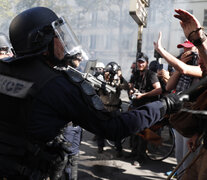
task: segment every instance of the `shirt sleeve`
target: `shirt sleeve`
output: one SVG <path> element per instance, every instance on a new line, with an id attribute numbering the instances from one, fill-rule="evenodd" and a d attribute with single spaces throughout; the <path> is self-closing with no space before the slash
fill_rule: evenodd
<path id="1" fill-rule="evenodd" d="M 156 73 L 152 71 L 149 72 L 150 78 L 150 80 L 152 84 L 157 83 L 155 82 L 159 82 L 159 80 Z"/>
<path id="2" fill-rule="evenodd" d="M 146 128 L 151 126 L 155 123 L 161 120 L 162 114 L 161 116 L 162 103 L 158 101 L 142 106 L 135 110 L 123 113 L 117 112 L 109 112 L 105 110 L 101 111 L 96 109 L 92 107 L 84 100 L 83 95 L 80 90 L 80 88 L 71 83 L 66 79 L 62 77 L 58 77 L 53 81 L 47 84 L 41 91 L 35 101 L 33 105 L 33 109 L 31 115 L 32 119 L 29 124 L 29 132 L 38 138 L 44 138 L 46 142 L 46 140 L 53 138 L 59 133 L 60 129 L 66 125 L 69 121 L 73 121 L 74 123 L 91 132 L 107 139 L 118 140 L 128 136 L 133 133 L 144 130 Z"/>

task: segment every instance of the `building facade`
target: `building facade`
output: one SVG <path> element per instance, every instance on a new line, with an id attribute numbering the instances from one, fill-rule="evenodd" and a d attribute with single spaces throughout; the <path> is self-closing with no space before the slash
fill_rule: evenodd
<path id="1" fill-rule="evenodd" d="M 175 0 L 174 3 L 174 9 L 177 8 L 185 9 L 186 10 L 194 15 L 199 21 L 204 28 L 204 32 L 205 31 L 207 30 L 207 0 Z M 179 23 L 179 20 L 175 19 L 176 20 L 172 21 L 172 32 L 170 38 L 170 42 L 175 41 L 175 44 L 171 44 L 170 48 L 170 52 L 177 54 L 178 50 L 177 51 L 176 45 L 184 41 L 186 38 L 184 35 L 183 31 Z"/>
<path id="2" fill-rule="evenodd" d="M 80 41 L 82 45 L 86 47 L 92 56 L 92 59 L 97 59 L 98 61 L 102 61 L 105 65 L 110 62 L 113 61 L 117 62 L 122 68 L 123 74 L 128 80 L 130 76 L 130 68 L 131 64 L 135 61 L 137 44 L 137 34 L 138 26 L 130 16 L 129 13 L 129 5 L 128 0 L 114 0 L 106 3 L 108 1 L 97 1 L 97 4 L 87 5 L 82 5 L 85 3 L 76 4 L 76 8 L 78 6 L 76 15 L 73 14 L 72 21 L 71 25 L 74 30 L 75 34 L 77 34 Z"/>
<path id="3" fill-rule="evenodd" d="M 177 44 L 184 42 L 186 39 L 184 35 L 183 31 L 179 23 L 179 20 L 173 17 L 174 13 L 175 15 L 174 9 L 179 8 L 185 9 L 197 17 L 197 18 L 206 31 L 207 29 L 207 0 L 155 0 L 151 0 L 150 5 L 148 9 L 147 22 L 147 26 L 143 29 L 142 42 L 142 51 L 149 55 L 150 61 L 154 60 L 154 50 L 153 41 L 157 41 L 159 32 L 162 32 L 162 43 L 166 50 L 173 54 L 175 56 L 179 55 L 181 50 L 177 48 Z M 162 59 L 162 60 L 164 64 L 164 60 Z"/>

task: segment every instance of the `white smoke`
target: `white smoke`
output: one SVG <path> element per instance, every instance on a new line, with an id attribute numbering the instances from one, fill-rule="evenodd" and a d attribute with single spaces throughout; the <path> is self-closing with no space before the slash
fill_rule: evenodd
<path id="1" fill-rule="evenodd" d="M 130 74 L 130 67 L 133 61 L 135 61 L 135 57 L 137 49 L 137 40 L 138 26 L 129 14 L 129 8 L 130 0 L 65 0 L 63 4 L 62 0 L 47 1 L 49 0 L 36 1 L 19 0 L 10 2 L 10 1 L 5 2 L 4 9 L 2 9 L 0 18 L 1 26 L 0 32 L 8 33 L 9 23 L 14 16 L 26 9 L 37 6 L 45 6 L 55 11 L 59 15 L 63 15 L 68 18 L 74 31 L 78 37 L 83 46 L 85 46 L 94 58 L 105 63 L 106 64 L 111 61 L 117 62 L 121 65 L 124 77 L 129 80 Z M 176 45 L 182 41 L 184 37 L 178 21 L 173 16 L 174 12 L 174 8 L 183 8 L 187 10 L 192 9 L 192 2 L 189 2 L 190 6 L 186 0 L 183 4 L 178 1 L 172 0 L 151 0 L 149 9 L 148 10 L 147 28 L 143 30 L 142 51 L 144 52 L 150 57 L 150 61 L 154 59 L 153 54 L 154 50 L 152 42 L 157 40 L 159 31 L 162 31 L 163 35 L 163 45 L 168 51 L 172 52 L 176 55 Z M 202 2 L 200 6 L 205 7 L 207 2 Z M 171 35 L 173 31 L 175 35 Z M 170 47 L 175 47 L 174 50 Z"/>
<path id="2" fill-rule="evenodd" d="M 37 1 L 32 1 L 23 0 L 17 1 L 11 3 L 7 3 L 6 8 L 0 13 L 5 15 L 0 17 L 1 21 L 1 28 L 0 32 L 8 32 L 9 23 L 13 17 L 21 12 L 26 9 L 37 6 L 44 6 L 49 8 L 55 11 L 59 15 L 63 15 L 68 18 L 75 33 L 79 39 L 83 46 L 85 46 L 94 58 L 105 63 L 106 64 L 112 61 L 118 62 L 120 66 L 121 65 L 123 73 L 126 78 L 129 78 L 130 74 L 130 67 L 132 63 L 135 59 L 136 51 L 137 36 L 138 26 L 134 21 L 129 14 L 129 1 L 127 0 L 67 0 L 63 2 L 62 0 L 55 0 L 51 2 L 47 0 Z"/>
<path id="3" fill-rule="evenodd" d="M 180 8 L 184 9 L 194 14 L 197 17 L 201 23 L 202 21 L 204 9 L 207 5 L 207 1 L 186 1 L 164 0 L 151 0 L 149 10 L 148 8 L 147 28 L 144 28 L 143 33 L 143 39 L 142 50 L 150 57 L 150 61 L 154 60 L 154 52 L 153 41 L 157 41 L 159 32 L 161 31 L 163 36 L 162 39 L 162 43 L 164 48 L 175 56 L 179 55 L 181 49 L 177 49 L 177 44 L 183 43 L 186 38 L 185 37 L 182 29 L 179 23 L 179 20 L 173 17 L 175 16 L 172 15 L 176 14 L 173 9 Z"/>

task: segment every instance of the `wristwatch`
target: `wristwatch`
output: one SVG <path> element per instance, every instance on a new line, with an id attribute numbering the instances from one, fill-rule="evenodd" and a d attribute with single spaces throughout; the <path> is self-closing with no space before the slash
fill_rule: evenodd
<path id="1" fill-rule="evenodd" d="M 199 38 L 195 40 L 191 40 L 191 41 L 195 46 L 199 46 L 202 45 L 202 44 L 207 38 L 204 32 L 202 36 L 202 37 Z"/>
<path id="2" fill-rule="evenodd" d="M 191 36 L 192 34 L 197 32 L 204 29 L 202 28 L 204 27 L 199 27 L 201 28 L 198 28 L 190 33 L 188 36 L 188 40 L 192 42 L 195 46 L 199 46 L 203 44 L 202 43 L 207 39 L 207 37 L 204 31 L 202 31 L 201 37 L 197 39 L 193 40 L 191 40 Z"/>

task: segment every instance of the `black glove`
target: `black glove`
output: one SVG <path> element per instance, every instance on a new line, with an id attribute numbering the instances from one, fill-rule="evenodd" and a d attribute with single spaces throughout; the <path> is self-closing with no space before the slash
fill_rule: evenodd
<path id="1" fill-rule="evenodd" d="M 179 100 L 180 96 L 176 94 L 172 93 L 170 94 L 169 94 L 160 99 L 160 100 L 163 104 L 163 106 L 165 110 L 166 114 L 171 114 L 177 112 L 181 109 L 183 102 Z"/>

